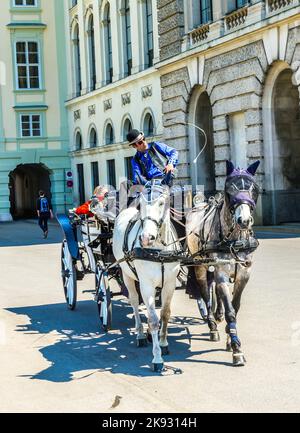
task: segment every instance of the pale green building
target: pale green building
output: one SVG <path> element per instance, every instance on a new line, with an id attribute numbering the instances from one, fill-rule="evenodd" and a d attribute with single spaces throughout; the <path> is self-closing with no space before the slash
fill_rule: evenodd
<path id="1" fill-rule="evenodd" d="M 59 0 L 6 0 L 1 2 L 0 27 L 0 221 L 7 221 L 20 217 L 31 217 L 35 215 L 35 204 L 39 189 L 43 189 L 51 200 L 55 212 L 63 212 L 72 205 L 72 190 L 66 186 L 66 172 L 70 169 L 67 112 L 64 104 L 67 97 L 67 75 L 63 2 Z"/>

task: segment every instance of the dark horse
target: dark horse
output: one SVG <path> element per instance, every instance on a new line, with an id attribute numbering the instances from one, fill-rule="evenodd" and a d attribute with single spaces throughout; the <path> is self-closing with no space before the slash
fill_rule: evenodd
<path id="1" fill-rule="evenodd" d="M 189 293 L 193 292 L 194 297 L 198 298 L 202 297 L 207 307 L 207 320 L 210 331 L 210 339 L 218 342 L 220 338 L 217 327 L 217 322 L 222 320 L 225 312 L 227 340 L 227 350 L 233 350 L 233 366 L 243 366 L 246 360 L 241 349 L 241 343 L 237 333 L 236 320 L 237 313 L 239 309 L 242 292 L 249 279 L 252 261 L 252 253 L 259 244 L 252 232 L 253 218 L 252 214 L 255 209 L 259 193 L 259 188 L 254 180 L 254 176 L 260 162 L 258 161 L 250 165 L 247 170 L 236 168 L 231 162 L 227 161 L 227 174 L 224 193 L 219 198 L 215 198 L 208 203 L 204 203 L 195 208 L 187 215 L 186 230 L 189 252 L 195 258 L 199 257 L 199 263 L 204 260 L 215 262 L 213 266 L 208 263 L 194 266 L 189 270 L 188 289 Z M 215 290 L 217 301 L 217 308 L 214 312 L 212 299 Z M 234 283 L 232 301 L 231 296 L 230 283 Z"/>

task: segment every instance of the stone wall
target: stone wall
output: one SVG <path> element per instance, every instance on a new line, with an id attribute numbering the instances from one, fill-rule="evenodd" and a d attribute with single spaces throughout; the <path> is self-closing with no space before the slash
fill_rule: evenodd
<path id="1" fill-rule="evenodd" d="M 158 16 L 159 47 L 160 53 L 160 60 L 164 60 L 173 57 L 181 52 L 181 45 L 184 32 L 184 27 L 183 0 L 157 0 Z"/>

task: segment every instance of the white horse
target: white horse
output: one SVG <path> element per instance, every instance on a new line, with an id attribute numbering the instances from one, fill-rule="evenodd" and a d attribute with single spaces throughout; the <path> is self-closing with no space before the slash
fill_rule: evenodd
<path id="1" fill-rule="evenodd" d="M 152 338 L 153 350 L 152 370 L 158 372 L 163 369 L 163 360 L 162 355 L 168 354 L 167 327 L 170 316 L 170 306 L 176 283 L 176 278 L 179 271 L 179 265 L 177 261 L 161 263 L 157 261 L 153 261 L 137 258 L 129 262 L 123 261 L 120 265 L 122 269 L 124 282 L 129 292 L 129 299 L 134 311 L 136 332 L 137 332 L 137 346 L 144 346 L 147 341 L 139 313 L 139 298 L 134 281 L 139 281 L 141 294 L 148 313 L 148 323 Z M 116 219 L 113 234 L 113 252 L 117 261 L 124 258 L 124 250 L 133 251 L 134 248 L 140 248 L 139 252 L 153 252 L 157 250 L 171 255 L 180 248 L 176 232 L 170 220 L 169 188 L 156 180 L 146 185 L 140 196 L 140 209 L 130 208 L 123 210 Z M 162 301 L 161 316 L 161 330 L 159 319 L 155 309 L 155 295 L 156 287 L 162 287 L 161 297 Z M 132 227 L 128 234 L 128 225 Z M 128 236 L 128 241 L 124 238 Z"/>

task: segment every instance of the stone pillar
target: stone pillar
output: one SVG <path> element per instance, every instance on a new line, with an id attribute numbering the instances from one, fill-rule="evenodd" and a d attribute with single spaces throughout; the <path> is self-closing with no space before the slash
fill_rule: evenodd
<path id="1" fill-rule="evenodd" d="M 134 0 L 130 0 L 131 21 L 132 35 L 132 74 L 136 73 L 140 71 L 142 62 L 141 63 L 142 53 L 140 31 L 142 27 L 140 22 L 139 11 L 141 7 L 140 1 Z"/>
<path id="2" fill-rule="evenodd" d="M 101 83 L 103 80 L 101 68 L 102 58 L 102 53 L 100 39 L 101 41 L 100 28 L 100 0 L 93 0 L 94 22 L 95 53 L 96 71 L 96 88 L 97 88 L 101 87 Z"/>
<path id="3" fill-rule="evenodd" d="M 65 171 L 66 170 L 59 168 L 53 169 L 50 175 L 51 189 L 52 198 L 51 200 L 53 208 L 53 213 L 67 213 L 68 209 L 73 208 L 72 189 L 66 188 Z"/>
<path id="4" fill-rule="evenodd" d="M 169 145 L 176 148 L 179 152 L 178 181 L 184 184 L 190 182 L 190 176 L 188 140 L 188 129 L 186 123 L 186 114 L 191 88 L 188 70 L 185 67 L 176 71 L 165 74 L 161 76 L 161 81 L 163 108 L 164 136 L 165 142 Z"/>
<path id="5" fill-rule="evenodd" d="M 6 171 L 0 171 L 0 222 L 8 221 L 12 221 L 12 217 L 10 213 L 10 203 L 9 196 L 10 198 L 9 181 L 9 171 L 4 170 Z"/>
<path id="6" fill-rule="evenodd" d="M 118 38 L 120 30 L 121 30 L 118 21 L 118 17 L 119 13 L 116 1 L 110 1 L 110 10 L 111 30 L 112 50 L 113 72 L 113 82 L 119 80 L 121 72 L 120 67 L 120 57 L 119 42 Z"/>
<path id="7" fill-rule="evenodd" d="M 157 0 L 158 16 L 159 27 L 158 28 L 160 55 L 160 60 L 162 61 L 177 55 L 181 53 L 182 39 L 184 35 L 184 13 L 183 0 Z"/>
<path id="8" fill-rule="evenodd" d="M 81 79 L 82 87 L 81 94 L 86 94 L 88 85 L 87 74 L 86 53 L 85 34 L 84 10 L 84 1 L 82 0 L 78 0 L 78 13 L 79 35 L 79 41 L 80 55 L 81 75 Z"/>

